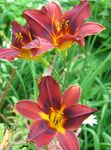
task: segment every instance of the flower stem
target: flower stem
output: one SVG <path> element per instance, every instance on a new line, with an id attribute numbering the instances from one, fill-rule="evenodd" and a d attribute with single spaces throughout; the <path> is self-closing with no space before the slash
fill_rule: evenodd
<path id="1" fill-rule="evenodd" d="M 10 41 L 9 40 L 6 36 L 3 31 L 0 31 L 0 34 L 9 45 L 10 45 Z"/>
<path id="2" fill-rule="evenodd" d="M 49 67 L 50 65 L 45 59 L 41 57 L 39 60 L 45 67 Z"/>
<path id="3" fill-rule="evenodd" d="M 68 72 L 66 64 L 67 51 L 68 50 L 64 50 L 63 53 L 63 58 L 64 70 L 64 74 L 65 72 L 64 77 L 64 87 L 66 87 L 66 81 L 68 73 L 67 70 Z"/>
<path id="4" fill-rule="evenodd" d="M 35 80 L 36 76 L 36 70 L 34 61 L 31 62 L 31 67 L 30 65 L 32 74 L 33 80 L 34 92 L 34 100 L 38 99 L 37 98 L 37 85 Z"/>
<path id="5" fill-rule="evenodd" d="M 63 84 L 59 75 L 55 69 L 53 68 L 52 72 L 58 79 L 62 85 L 63 86 L 65 85 Z M 49 67 L 50 67 L 50 65 L 44 58 L 40 58 L 39 60 L 44 66 Z"/>

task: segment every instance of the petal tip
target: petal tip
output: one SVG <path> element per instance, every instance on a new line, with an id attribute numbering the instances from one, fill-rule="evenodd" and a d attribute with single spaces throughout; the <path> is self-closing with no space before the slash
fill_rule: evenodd
<path id="1" fill-rule="evenodd" d="M 92 108 L 93 113 L 100 111 L 99 110 L 95 108 Z"/>

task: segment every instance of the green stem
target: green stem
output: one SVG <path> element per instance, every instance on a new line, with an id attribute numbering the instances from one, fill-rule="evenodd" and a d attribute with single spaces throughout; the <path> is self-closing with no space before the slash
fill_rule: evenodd
<path id="1" fill-rule="evenodd" d="M 10 41 L 9 40 L 5 35 L 3 31 L 0 31 L 0 34 L 9 45 L 10 45 Z"/>
<path id="2" fill-rule="evenodd" d="M 46 67 L 49 67 L 50 66 L 49 62 L 48 62 L 43 58 L 42 57 L 38 60 Z"/>
<path id="3" fill-rule="evenodd" d="M 67 72 L 66 60 L 67 54 L 67 50 L 64 50 L 63 53 L 63 58 L 64 70 L 65 75 L 64 80 L 64 87 L 66 87 L 66 84 Z"/>
<path id="4" fill-rule="evenodd" d="M 62 85 L 63 86 L 65 85 L 63 84 L 59 75 L 55 69 L 53 67 L 52 73 L 54 73 L 54 74 L 58 79 Z M 49 67 L 50 65 L 44 58 L 40 58 L 39 60 L 44 66 Z"/>
<path id="5" fill-rule="evenodd" d="M 31 70 L 33 79 L 34 91 L 34 100 L 38 99 L 37 98 L 37 85 L 35 80 L 36 76 L 36 71 L 35 64 L 32 60 L 31 65 Z"/>

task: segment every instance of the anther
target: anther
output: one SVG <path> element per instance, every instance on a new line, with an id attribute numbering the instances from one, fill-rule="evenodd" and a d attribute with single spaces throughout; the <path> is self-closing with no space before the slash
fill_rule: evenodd
<path id="1" fill-rule="evenodd" d="M 65 27 L 68 28 L 70 21 L 71 20 L 66 20 L 65 23 Z"/>
<path id="2" fill-rule="evenodd" d="M 23 41 L 23 37 L 21 33 L 19 32 L 20 33 L 16 33 L 16 38 L 21 41 L 22 39 Z"/>

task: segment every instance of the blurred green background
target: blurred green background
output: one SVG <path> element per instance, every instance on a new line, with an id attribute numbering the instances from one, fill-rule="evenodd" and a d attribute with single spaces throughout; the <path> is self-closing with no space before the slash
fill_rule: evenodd
<path id="1" fill-rule="evenodd" d="M 68 51 L 68 55 L 66 61 L 66 65 L 64 69 L 61 59 L 61 55 L 55 58 L 56 60 L 54 66 L 60 76 L 61 79 L 64 84 L 64 86 L 61 85 L 61 92 L 71 85 L 78 83 L 82 88 L 82 95 L 80 101 L 83 105 L 84 104 L 88 105 L 92 107 L 98 108 L 99 112 L 96 113 L 98 124 L 92 127 L 88 125 L 82 125 L 82 131 L 80 134 L 79 138 L 81 146 L 81 150 L 111 150 L 111 0 L 92 0 L 90 1 L 92 9 L 91 17 L 87 20 L 94 21 L 100 23 L 106 27 L 106 30 L 101 33 L 97 35 L 86 38 L 86 43 L 85 47 L 81 47 L 75 43 Z M 0 142 L 4 142 L 7 129 L 11 134 L 8 139 L 8 144 L 4 150 L 35 150 L 34 145 L 26 142 L 27 136 L 27 131 L 25 123 L 28 121 L 22 117 L 15 113 L 14 104 L 21 99 L 31 99 L 36 100 L 38 95 L 38 90 L 35 78 L 40 78 L 41 74 L 46 73 L 47 69 L 44 65 L 39 62 L 27 61 L 21 59 L 17 59 L 12 62 L 9 62 L 5 60 L 0 60 Z M 22 11 L 26 9 L 33 8 L 38 8 L 50 1 L 38 0 L 0 0 L 0 47 L 7 47 L 6 37 L 10 42 L 11 38 L 11 21 L 15 20 L 24 25 L 25 21 L 22 17 Z M 77 0 L 58 0 L 62 7 L 64 11 L 73 7 L 74 5 L 80 2 Z M 55 56 L 53 52 L 47 52 L 45 59 L 52 63 Z M 59 82 L 58 78 L 53 74 L 54 78 Z M 49 53 L 51 56 L 51 61 L 49 58 Z"/>

